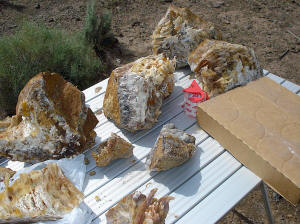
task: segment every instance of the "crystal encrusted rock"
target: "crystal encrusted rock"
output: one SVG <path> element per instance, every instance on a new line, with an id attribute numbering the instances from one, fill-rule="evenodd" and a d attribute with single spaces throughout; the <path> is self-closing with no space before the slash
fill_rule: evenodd
<path id="1" fill-rule="evenodd" d="M 260 66 L 253 50 L 242 45 L 228 43 L 223 41 L 213 40 L 204 40 L 190 55 L 188 61 L 192 71 L 195 72 L 196 76 L 202 83 L 203 88 L 211 97 L 225 92 L 235 87 L 244 85 L 251 81 L 262 77 L 262 70 Z"/>
<path id="2" fill-rule="evenodd" d="M 95 160 L 96 161 L 96 165 L 100 167 L 102 166 L 106 166 L 112 161 L 121 158 L 128 158 L 132 156 L 133 154 L 133 145 L 120 137 L 116 134 L 112 133 L 110 138 L 106 141 L 99 145 L 97 149 L 97 153 L 93 152 L 92 151 L 92 156 Z"/>
<path id="3" fill-rule="evenodd" d="M 141 58 L 132 63 L 127 64 L 112 71 L 108 83 L 105 95 L 103 107 L 104 115 L 108 118 L 114 121 L 116 125 L 132 132 L 144 129 L 150 129 L 157 121 L 158 117 L 161 113 L 160 109 L 162 104 L 162 100 L 171 94 L 174 87 L 174 82 L 175 60 L 169 60 L 161 54 L 156 56 L 151 55 L 147 57 Z"/>
<path id="4" fill-rule="evenodd" d="M 154 147 L 149 154 L 147 158 L 146 163 L 151 171 L 158 171 L 167 170 L 180 165 L 184 163 L 191 158 L 195 150 L 195 136 L 190 135 L 183 131 L 176 128 L 174 124 L 171 123 L 164 125 L 156 142 Z"/>
<path id="5" fill-rule="evenodd" d="M 147 197 L 143 194 L 137 191 L 124 197 L 116 206 L 112 208 L 105 214 L 108 224 L 120 224 L 118 223 L 127 224 L 165 224 L 165 219 L 168 213 L 169 209 L 169 201 L 173 199 L 173 197 L 167 196 L 163 197 L 159 199 L 155 199 L 154 196 L 157 190 L 153 188 Z"/>
<path id="6" fill-rule="evenodd" d="M 154 54 L 163 53 L 170 58 L 176 57 L 176 62 L 177 68 L 182 67 L 188 65 L 188 62 L 187 62 L 189 54 L 206 38 L 213 39 L 221 39 L 221 35 L 219 31 L 215 28 L 213 24 L 204 20 L 200 17 L 194 14 L 190 9 L 186 8 L 181 8 L 171 5 L 168 9 L 164 17 L 160 21 L 154 31 L 152 35 L 152 45 Z"/>
<path id="7" fill-rule="evenodd" d="M 0 156 L 4 156 L 16 160 L 34 163 L 38 161 L 42 161 L 50 159 L 58 159 L 82 153 L 89 143 L 93 142 L 96 135 L 93 129 L 96 125 L 98 121 L 94 114 L 85 104 L 85 98 L 83 93 L 70 83 L 66 81 L 58 74 L 45 72 L 37 75 L 28 82 L 19 95 L 15 116 L 6 119 L 0 122 Z"/>
<path id="8" fill-rule="evenodd" d="M 28 173 L 22 173 L 14 182 L 10 187 L 6 182 L 6 187 L 4 191 L 0 193 L 0 223 L 31 223 L 41 221 L 54 220 L 61 219 L 66 214 L 70 212 L 82 202 L 83 198 L 83 194 L 72 184 L 70 180 L 65 177 L 61 169 L 55 163 L 51 163 L 41 170 L 34 170 Z"/>

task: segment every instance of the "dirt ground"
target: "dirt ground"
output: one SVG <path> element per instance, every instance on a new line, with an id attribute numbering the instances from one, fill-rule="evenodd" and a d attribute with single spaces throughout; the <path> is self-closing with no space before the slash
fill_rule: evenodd
<path id="1" fill-rule="evenodd" d="M 222 31 L 224 39 L 229 42 L 243 44 L 254 49 L 263 68 L 277 75 L 296 83 L 300 85 L 300 0 L 267 0 L 263 1 L 255 0 L 205 0 L 135 0 L 98 0 L 98 12 L 111 11 L 113 16 L 112 29 L 120 44 L 118 51 L 113 50 L 110 58 L 115 65 L 124 64 L 142 56 L 151 55 L 151 35 L 156 25 L 170 4 L 182 7 L 188 7 L 195 13 L 212 22 Z M 20 27 L 20 23 L 25 19 L 31 21 L 42 22 L 51 27 L 60 27 L 72 31 L 80 30 L 84 23 L 84 18 L 87 0 L 40 0 L 40 7 L 37 7 L 37 0 L 0 0 L 0 36 L 15 32 Z M 267 223 L 260 189 L 256 189 L 237 205 L 234 210 L 229 212 L 219 223 Z M 300 223 L 300 206 L 294 207 L 283 199 L 275 200 L 273 191 L 269 190 L 270 199 L 276 223 Z"/>

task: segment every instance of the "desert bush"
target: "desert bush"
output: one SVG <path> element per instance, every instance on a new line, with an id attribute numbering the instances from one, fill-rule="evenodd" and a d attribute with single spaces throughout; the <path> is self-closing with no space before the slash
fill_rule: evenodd
<path id="1" fill-rule="evenodd" d="M 85 21 L 85 25 L 83 29 L 83 34 L 87 43 L 88 44 L 92 45 L 96 53 L 100 58 L 104 58 L 105 51 L 104 49 L 112 45 L 116 40 L 113 35 L 111 31 L 111 13 L 107 12 L 98 17 L 95 11 L 95 0 L 93 0 L 87 5 L 87 9 Z"/>

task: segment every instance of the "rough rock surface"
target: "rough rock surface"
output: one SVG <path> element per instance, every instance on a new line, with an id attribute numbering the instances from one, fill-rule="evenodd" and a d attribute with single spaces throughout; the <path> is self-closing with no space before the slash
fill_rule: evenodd
<path id="1" fill-rule="evenodd" d="M 22 173 L 14 182 L 10 187 L 6 181 L 6 187 L 4 191 L 0 193 L 0 223 L 24 223 L 51 220 L 56 220 L 62 218 L 67 213 L 71 211 L 80 204 L 83 199 L 83 194 L 72 184 L 70 180 L 66 178 L 59 167 L 55 163 L 51 163 L 41 170 L 35 170 L 28 173 Z"/>
<path id="2" fill-rule="evenodd" d="M 7 177 L 8 179 L 12 177 L 16 172 L 12 170 L 9 168 L 0 167 L 0 182 L 4 181 Z"/>
<path id="3" fill-rule="evenodd" d="M 182 67 L 188 65 L 188 57 L 191 52 L 205 39 L 221 39 L 221 34 L 216 29 L 213 24 L 204 20 L 200 17 L 194 14 L 190 9 L 186 8 L 180 8 L 171 5 L 168 9 L 164 17 L 160 21 L 154 31 L 152 35 L 152 42 L 153 50 L 154 54 L 163 53 L 171 58 L 176 57 L 176 62 L 177 68 Z"/>
<path id="4" fill-rule="evenodd" d="M 92 152 L 92 156 L 96 161 L 96 165 L 100 167 L 102 166 L 106 166 L 112 161 L 121 158 L 128 158 L 132 156 L 133 154 L 133 145 L 120 137 L 116 134 L 112 133 L 110 138 L 106 141 L 99 145 L 97 149 L 98 153 Z"/>
<path id="5" fill-rule="evenodd" d="M 225 92 L 235 87 L 244 85 L 251 81 L 262 77 L 262 71 L 253 50 L 241 45 L 228 43 L 223 41 L 213 40 L 205 40 L 191 53 L 188 60 L 192 71 L 195 72 L 196 76 L 202 83 L 203 88 L 211 97 Z"/>
<path id="6" fill-rule="evenodd" d="M 169 60 L 161 54 L 156 56 L 151 55 L 147 57 L 141 58 L 132 63 L 127 64 L 112 71 L 108 83 L 105 95 L 103 107 L 104 115 L 115 122 L 117 126 L 133 132 L 144 129 L 150 129 L 157 120 L 161 112 L 162 99 L 170 95 L 174 87 L 174 82 L 175 60 Z"/>
<path id="7" fill-rule="evenodd" d="M 0 156 L 4 156 L 16 160 L 30 162 L 44 161 L 50 159 L 58 159 L 71 156 L 83 152 L 87 145 L 94 141 L 95 133 L 92 129 L 97 125 L 98 121 L 94 114 L 85 104 L 85 98 L 83 93 L 70 83 L 66 81 L 58 74 L 45 72 L 37 75 L 31 79 L 20 93 L 16 109 L 16 115 L 8 118 L 0 122 Z"/>
<path id="8" fill-rule="evenodd" d="M 195 137 L 186 133 L 182 130 L 176 129 L 175 125 L 171 123 L 164 125 L 156 142 L 154 147 L 149 154 L 147 158 L 146 164 L 147 164 L 150 170 L 157 171 L 167 170 L 182 164 L 191 158 L 195 150 Z"/>
<path id="9" fill-rule="evenodd" d="M 168 213 L 169 209 L 169 201 L 173 199 L 173 197 L 167 196 L 161 198 L 157 200 L 157 199 L 153 198 L 155 193 L 156 193 L 157 189 L 153 189 L 147 197 L 139 192 L 138 191 L 128 195 L 121 200 L 117 205 L 109 210 L 106 214 L 107 223 L 110 224 L 120 223 L 125 224 L 165 224 L 165 219 Z"/>

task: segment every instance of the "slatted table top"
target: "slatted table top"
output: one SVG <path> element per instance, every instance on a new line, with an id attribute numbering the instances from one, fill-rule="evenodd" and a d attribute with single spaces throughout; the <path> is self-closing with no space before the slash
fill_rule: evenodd
<path id="1" fill-rule="evenodd" d="M 215 223 L 229 211 L 256 186 L 260 183 L 261 179 L 254 174 L 240 163 L 215 140 L 206 133 L 197 125 L 196 120 L 188 117 L 184 114 L 180 105 L 183 100 L 182 89 L 188 87 L 191 82 L 188 69 L 176 70 L 177 81 L 173 92 L 163 103 L 162 112 L 156 125 L 150 130 L 141 131 L 133 134 L 118 128 L 101 113 L 107 83 L 107 79 L 85 90 L 86 102 L 96 114 L 99 123 L 95 129 L 97 134 L 95 146 L 84 153 L 90 162 L 87 166 L 87 171 L 83 191 L 85 197 L 84 201 L 92 210 L 94 214 L 93 223 L 106 223 L 105 212 L 116 204 L 122 198 L 133 191 L 138 190 L 145 194 L 149 193 L 152 188 L 159 188 L 156 197 L 167 195 L 176 197 L 170 203 L 170 209 L 165 223 Z M 145 159 L 156 140 L 163 125 L 170 122 L 174 123 L 178 129 L 179 128 L 195 136 L 197 149 L 192 159 L 181 166 L 162 172 L 149 172 L 145 166 Z M 117 160 L 105 167 L 96 167 L 94 159 L 91 157 L 91 153 L 99 144 L 110 136 L 111 132 L 115 133 L 134 144 L 134 156 L 128 159 Z M 292 91 L 300 96 L 300 86 L 294 84 L 264 70 L 265 75 Z M 27 164 L 0 159 L 0 165 L 16 170 L 23 168 Z M 92 171 L 96 171 L 95 176 L 88 175 Z"/>

